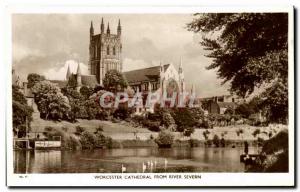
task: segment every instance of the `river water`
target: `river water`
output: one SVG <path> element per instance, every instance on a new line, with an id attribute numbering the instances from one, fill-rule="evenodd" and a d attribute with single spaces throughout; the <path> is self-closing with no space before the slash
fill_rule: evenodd
<path id="1" fill-rule="evenodd" d="M 152 172 L 156 173 L 161 172 L 244 172 L 245 168 L 244 164 L 240 162 L 240 156 L 243 152 L 243 148 L 173 148 L 169 149 L 147 148 L 127 148 L 123 149 L 99 149 L 91 151 L 87 150 L 79 151 L 65 151 L 55 150 L 45 151 L 41 150 L 27 151 L 14 151 L 14 172 L 17 173 L 118 173 L 122 172 L 122 166 L 126 168 L 126 172 L 131 173 L 143 173 L 143 163 L 144 165 L 144 172 Z M 250 148 L 249 153 L 256 153 L 256 148 Z"/>

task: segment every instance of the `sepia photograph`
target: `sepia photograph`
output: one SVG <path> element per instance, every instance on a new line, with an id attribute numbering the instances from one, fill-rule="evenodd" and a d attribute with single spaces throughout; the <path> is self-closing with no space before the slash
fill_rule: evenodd
<path id="1" fill-rule="evenodd" d="M 186 174 L 183 179 L 202 180 L 206 173 L 226 174 L 239 173 L 246 176 L 251 173 L 270 174 L 293 174 L 294 160 L 294 126 L 293 117 L 294 94 L 291 90 L 294 83 L 293 56 L 293 12 L 283 9 L 283 11 L 224 12 L 220 11 L 210 12 L 201 11 L 161 13 L 106 13 L 11 13 L 11 96 L 7 99 L 11 99 L 11 121 L 7 127 L 8 139 L 12 147 L 8 149 L 8 155 L 12 154 L 12 175 L 30 177 L 36 175 L 49 176 L 54 179 L 56 175 L 65 175 L 96 174 L 95 179 L 127 179 L 168 179 Z M 177 180 L 172 180 L 172 184 L 176 185 Z"/>

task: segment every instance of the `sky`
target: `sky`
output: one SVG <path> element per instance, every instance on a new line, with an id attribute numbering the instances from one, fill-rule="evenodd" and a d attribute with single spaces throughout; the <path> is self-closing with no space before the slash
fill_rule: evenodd
<path id="1" fill-rule="evenodd" d="M 100 33 L 100 28 L 101 18 L 104 17 L 105 30 L 109 21 L 111 33 L 115 34 L 117 30 L 118 20 L 121 19 L 122 33 L 123 69 L 125 71 L 159 65 L 160 61 L 163 63 L 172 63 L 177 68 L 181 57 L 183 62 L 183 66 L 187 89 L 190 89 L 193 83 L 195 85 L 198 97 L 203 97 L 228 94 L 228 85 L 221 86 L 222 80 L 218 79 L 215 70 L 206 70 L 206 67 L 210 64 L 212 60 L 204 55 L 208 54 L 199 43 L 201 39 L 202 34 L 196 34 L 186 29 L 186 24 L 192 21 L 193 17 L 192 14 L 14 14 L 12 20 L 12 29 L 13 67 L 22 80 L 26 80 L 28 73 L 36 73 L 45 75 L 47 79 L 52 79 L 61 80 L 65 79 L 67 68 L 70 65 L 71 71 L 75 73 L 78 63 L 80 63 L 82 72 L 88 74 L 87 66 L 88 62 L 89 30 L 91 21 L 93 21 L 95 34 Z"/>

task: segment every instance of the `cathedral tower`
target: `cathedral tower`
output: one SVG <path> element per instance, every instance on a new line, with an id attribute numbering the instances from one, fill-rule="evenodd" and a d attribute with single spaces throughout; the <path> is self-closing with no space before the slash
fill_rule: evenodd
<path id="1" fill-rule="evenodd" d="M 115 70 L 122 71 L 122 54 L 121 31 L 121 24 L 119 19 L 117 30 L 117 34 L 113 34 L 110 29 L 109 23 L 108 23 L 106 32 L 105 34 L 104 22 L 102 17 L 100 28 L 100 34 L 94 34 L 93 23 L 91 23 L 90 34 L 89 58 L 89 71 L 90 75 L 96 75 L 97 80 L 100 85 L 103 85 L 103 80 L 106 73 L 110 70 Z"/>

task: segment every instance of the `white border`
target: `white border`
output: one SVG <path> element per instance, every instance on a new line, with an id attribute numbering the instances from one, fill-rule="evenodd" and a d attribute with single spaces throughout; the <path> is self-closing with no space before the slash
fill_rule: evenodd
<path id="1" fill-rule="evenodd" d="M 112 7 L 86 7 L 56 6 L 10 6 L 6 7 L 4 28 L 5 30 L 5 71 L 7 75 L 6 80 L 6 88 L 7 93 L 6 98 L 6 119 L 7 141 L 7 185 L 10 186 L 293 186 L 294 184 L 294 23 L 294 14 L 292 6 L 279 6 L 273 7 L 260 5 L 255 7 L 251 6 L 235 7 L 231 6 L 215 7 L 184 7 L 152 6 L 144 7 L 134 6 Z M 289 12 L 289 93 L 289 144 L 290 148 L 289 153 L 289 173 L 198 173 L 202 176 L 201 180 L 181 180 L 175 179 L 163 180 L 149 179 L 127 180 L 96 179 L 93 177 L 102 174 L 27 174 L 27 179 L 19 179 L 20 174 L 13 174 L 13 167 L 12 132 L 10 131 L 12 127 L 12 117 L 8 114 L 12 114 L 11 102 L 11 73 L 12 53 L 11 16 L 15 13 L 99 13 L 103 14 L 112 13 L 135 13 L 139 14 L 148 13 L 193 13 L 196 12 Z M 184 175 L 198 174 L 196 173 L 184 173 Z M 128 175 L 137 175 L 135 174 L 122 174 L 123 176 Z M 119 174 L 107 174 L 110 175 L 121 175 Z M 154 176 L 154 174 L 146 174 Z"/>

